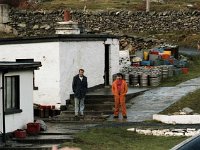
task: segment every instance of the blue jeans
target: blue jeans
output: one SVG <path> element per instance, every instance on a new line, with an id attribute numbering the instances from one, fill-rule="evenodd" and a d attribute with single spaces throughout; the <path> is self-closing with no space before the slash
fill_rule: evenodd
<path id="1" fill-rule="evenodd" d="M 84 115 L 84 113 L 83 112 L 85 107 L 84 102 L 85 98 L 82 98 L 80 99 L 76 97 L 74 98 L 75 104 L 75 116 L 76 114 L 77 116 L 80 111 L 80 115 Z"/>

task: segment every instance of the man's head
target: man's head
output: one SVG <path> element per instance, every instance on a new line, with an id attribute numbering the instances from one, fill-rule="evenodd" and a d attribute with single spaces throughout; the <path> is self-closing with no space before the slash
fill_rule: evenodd
<path id="1" fill-rule="evenodd" d="M 123 79 L 123 75 L 121 73 L 117 73 L 117 75 L 116 79 L 121 80 Z"/>
<path id="2" fill-rule="evenodd" d="M 84 69 L 79 69 L 79 76 L 81 76 L 81 78 L 84 74 Z"/>

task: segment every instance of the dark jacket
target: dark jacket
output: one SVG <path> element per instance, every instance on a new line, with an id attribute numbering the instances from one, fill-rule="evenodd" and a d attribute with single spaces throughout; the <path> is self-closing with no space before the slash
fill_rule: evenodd
<path id="1" fill-rule="evenodd" d="M 75 97 L 80 98 L 84 98 L 86 94 L 88 86 L 87 79 L 87 77 L 83 76 L 82 82 L 80 78 L 79 79 L 79 74 L 75 76 L 74 76 L 73 80 L 72 87 Z"/>

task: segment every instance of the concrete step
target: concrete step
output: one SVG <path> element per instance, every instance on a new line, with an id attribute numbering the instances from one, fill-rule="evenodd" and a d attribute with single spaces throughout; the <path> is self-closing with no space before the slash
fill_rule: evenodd
<path id="1" fill-rule="evenodd" d="M 114 100 L 114 96 L 112 95 L 87 95 L 85 99 L 85 104 L 102 104 L 106 102 L 113 102 Z M 131 99 L 145 92 L 143 91 L 139 91 L 141 92 L 132 93 L 128 93 L 126 96 L 126 100 L 127 102 Z M 74 103 L 74 99 L 72 94 L 70 97 L 70 102 L 67 103 L 75 104 Z"/>
<path id="2" fill-rule="evenodd" d="M 85 105 L 85 110 L 88 111 L 96 111 L 109 110 L 113 110 L 114 106 L 114 103 L 108 104 L 110 103 L 106 104 L 89 104 Z"/>
<path id="3" fill-rule="evenodd" d="M 107 102 L 113 102 L 114 100 L 114 98 L 112 97 L 110 98 L 95 98 L 89 99 L 85 99 L 85 104 L 101 104 Z"/>
<path id="4" fill-rule="evenodd" d="M 72 142 L 74 139 L 72 135 L 38 135 L 36 136 L 26 136 L 28 137 L 21 139 L 23 138 L 14 138 L 11 140 L 18 142 L 18 143 L 29 144 L 57 144 L 65 142 Z"/>
<path id="5" fill-rule="evenodd" d="M 104 110 L 100 111 L 84 111 L 84 114 L 87 115 L 108 115 L 113 113 L 113 111 L 111 110 Z M 62 114 L 69 115 L 73 114 L 74 116 L 74 111 L 62 111 L 61 114 L 62 116 Z"/>
<path id="6" fill-rule="evenodd" d="M 85 122 L 90 121 L 104 121 L 111 115 L 88 115 L 75 117 L 74 114 L 63 114 L 59 116 L 57 116 L 51 119 L 51 121 L 58 121 L 60 122 L 65 121 L 87 121 Z"/>
<path id="7" fill-rule="evenodd" d="M 0 150 L 52 150 L 52 146 L 56 144 L 39 144 L 41 145 L 33 144 L 26 144 L 14 142 L 13 144 L 13 140 L 11 145 L 9 145 L 9 144 L 5 146 L 0 146 Z M 10 142 L 9 140 L 8 142 Z"/>

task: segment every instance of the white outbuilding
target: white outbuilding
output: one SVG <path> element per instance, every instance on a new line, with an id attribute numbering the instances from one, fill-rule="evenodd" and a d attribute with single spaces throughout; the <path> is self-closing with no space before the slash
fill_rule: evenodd
<path id="1" fill-rule="evenodd" d="M 33 114 L 33 80 L 34 70 L 39 68 L 42 64 L 40 62 L 26 61 L 18 60 L 15 62 L 0 62 L 0 116 L 0 132 L 3 133 L 13 132 L 14 130 L 19 129 L 25 128 L 26 124 L 34 121 Z"/>
<path id="2" fill-rule="evenodd" d="M 53 105 L 59 103 L 63 105 L 69 98 L 72 93 L 72 80 L 74 75 L 78 74 L 78 70 L 82 67 L 85 71 L 85 74 L 88 78 L 88 84 L 89 88 L 101 86 L 106 85 L 110 85 L 112 82 L 112 75 L 119 71 L 119 42 L 118 37 L 109 35 L 81 34 L 76 35 L 56 35 L 52 37 L 41 37 L 4 39 L 0 39 L 0 61 L 12 61 L 16 59 L 33 59 L 41 62 L 43 66 L 40 70 L 36 71 L 34 75 L 35 79 L 34 86 L 34 103 L 41 104 L 49 105 Z"/>

